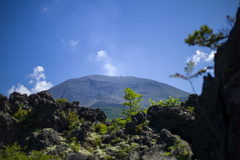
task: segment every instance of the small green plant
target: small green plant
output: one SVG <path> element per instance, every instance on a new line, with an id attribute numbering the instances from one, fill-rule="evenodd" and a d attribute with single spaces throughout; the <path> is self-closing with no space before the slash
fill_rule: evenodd
<path id="1" fill-rule="evenodd" d="M 27 110 L 23 110 L 21 105 L 20 107 L 19 105 L 19 108 L 17 112 L 13 115 L 18 121 L 19 122 L 20 122 L 24 121 L 27 117 L 29 112 L 31 112 L 31 110 L 28 112 Z"/>
<path id="2" fill-rule="evenodd" d="M 106 160 L 112 160 L 114 159 L 110 156 L 106 156 L 106 158 L 105 156 Z"/>
<path id="3" fill-rule="evenodd" d="M 55 100 L 59 103 L 63 103 L 68 102 L 66 98 L 61 98 L 63 99 L 58 98 L 56 99 Z"/>
<path id="4" fill-rule="evenodd" d="M 119 137 L 115 137 L 115 139 L 110 142 L 113 143 L 117 143 L 121 141 L 121 138 Z"/>
<path id="5" fill-rule="evenodd" d="M 39 129 L 35 129 L 35 132 L 39 132 L 37 133 L 41 132 L 41 130 L 39 127 Z"/>
<path id="6" fill-rule="evenodd" d="M 32 120 L 34 112 L 35 111 L 33 111 L 30 109 L 26 110 L 22 109 L 23 105 L 21 104 L 19 107 L 18 111 L 13 115 L 14 119 L 15 117 L 18 123 L 22 123 L 24 129 L 26 130 L 30 130 L 34 129 L 32 127 L 33 123 Z"/>
<path id="7" fill-rule="evenodd" d="M 190 106 L 188 106 L 187 109 L 191 112 L 193 113 L 195 108 Z"/>
<path id="8" fill-rule="evenodd" d="M 101 142 L 102 144 L 102 141 L 100 137 L 96 137 L 93 145 L 96 147 L 98 147 Z"/>
<path id="9" fill-rule="evenodd" d="M 142 128 L 143 124 L 140 124 L 136 126 L 135 133 L 136 133 L 141 130 L 142 130 Z"/>
<path id="10" fill-rule="evenodd" d="M 78 153 L 81 147 L 81 146 L 78 142 L 77 144 L 76 139 L 78 138 L 75 137 L 71 138 L 72 142 L 68 144 L 68 147 L 72 149 L 74 152 Z"/>
<path id="11" fill-rule="evenodd" d="M 106 125 L 102 123 L 99 123 L 93 126 L 95 129 L 95 131 L 99 132 L 101 134 L 105 134 L 107 131 L 107 126 Z"/>
<path id="12" fill-rule="evenodd" d="M 115 122 L 111 122 L 113 123 L 109 126 L 108 125 L 108 129 L 107 127 L 108 131 L 111 131 L 111 134 L 113 134 L 117 132 L 118 129 L 119 131 L 120 127 L 117 123 L 118 122 L 113 121 Z"/>
<path id="13" fill-rule="evenodd" d="M 129 147 L 124 146 L 120 145 L 121 148 L 120 149 L 115 151 L 116 157 L 120 159 L 122 159 L 126 156 L 132 151 L 133 151 L 138 147 L 134 146 L 136 145 L 132 143 Z"/>
<path id="14" fill-rule="evenodd" d="M 171 156 L 171 153 L 169 152 L 165 152 L 165 153 L 161 155 L 163 156 Z"/>
<path id="15" fill-rule="evenodd" d="M 181 141 L 183 140 L 177 139 L 176 143 L 175 141 L 174 144 L 174 145 L 167 148 L 171 151 L 169 152 L 167 152 L 162 155 L 162 156 L 166 156 L 177 155 L 177 160 L 188 160 L 189 158 L 189 150 L 183 149 L 186 148 L 185 142 Z"/>
<path id="16" fill-rule="evenodd" d="M 181 102 L 180 102 L 179 98 L 174 99 L 173 97 L 169 96 L 170 99 L 168 99 L 164 101 L 161 100 L 158 102 L 157 103 L 151 99 L 149 99 L 149 101 L 151 104 L 151 106 L 156 105 L 167 106 L 171 106 L 172 105 L 176 106 L 180 105 Z"/>
<path id="17" fill-rule="evenodd" d="M 145 120 L 145 122 L 143 122 L 143 125 L 149 126 L 150 122 L 149 120 Z"/>
<path id="18" fill-rule="evenodd" d="M 111 122 L 113 120 L 109 119 L 106 119 L 106 122 Z"/>
<path id="19" fill-rule="evenodd" d="M 124 93 L 125 91 L 124 98 L 127 101 L 123 103 L 123 106 L 126 106 L 130 108 L 128 109 L 122 109 L 122 112 L 119 114 L 126 115 L 128 117 L 134 112 L 135 112 L 142 106 L 137 104 L 139 104 L 139 103 L 142 99 L 142 97 L 143 95 L 136 93 L 130 88 L 125 88 Z"/>
<path id="20" fill-rule="evenodd" d="M 64 117 L 68 127 L 68 129 L 72 130 L 78 128 L 80 124 L 80 123 L 84 121 L 84 119 L 80 119 L 79 121 L 79 117 L 78 114 L 77 116 L 75 112 L 68 110 L 68 114 L 66 116 L 66 114 L 63 110 L 63 117 Z"/>
<path id="21" fill-rule="evenodd" d="M 126 123 L 132 121 L 131 117 L 127 117 L 126 119 L 117 118 L 116 121 L 117 123 L 121 125 L 121 126 L 123 129 L 126 125 Z"/>
<path id="22" fill-rule="evenodd" d="M 58 157 L 51 155 L 47 155 L 45 154 L 45 150 L 40 151 L 36 151 L 32 150 L 28 156 L 23 152 L 20 146 L 20 145 L 16 144 L 18 143 L 16 141 L 10 148 L 9 144 L 8 146 L 2 146 L 6 149 L 4 150 L 0 150 L 0 160 L 34 160 L 56 160 L 61 158 L 59 157 Z M 24 149 L 25 151 L 27 148 L 27 146 L 25 146 Z"/>
<path id="23" fill-rule="evenodd" d="M 113 123 L 109 126 L 108 127 L 108 131 L 111 131 L 111 134 L 115 133 L 120 129 L 125 127 L 127 122 L 132 121 L 131 117 L 127 117 L 126 119 L 118 118 L 114 120 L 110 123 Z"/>

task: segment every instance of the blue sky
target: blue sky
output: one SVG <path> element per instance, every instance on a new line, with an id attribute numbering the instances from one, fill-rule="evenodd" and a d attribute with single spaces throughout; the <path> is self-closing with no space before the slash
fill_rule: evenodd
<path id="1" fill-rule="evenodd" d="M 153 79 L 159 82 L 165 83 L 180 89 L 191 93 L 193 92 L 188 81 L 181 79 L 173 78 L 169 78 L 170 75 L 177 73 L 184 74 L 184 68 L 189 58 L 197 63 L 195 67 L 194 72 L 207 66 L 212 66 L 215 51 L 207 48 L 195 46 L 189 46 L 184 43 L 184 39 L 195 30 L 199 30 L 200 26 L 206 24 L 216 32 L 223 27 L 227 27 L 226 20 L 226 15 L 235 16 L 239 4 L 239 0 L 186 0 L 182 1 L 176 0 L 135 0 L 130 1 L 126 0 L 44 0 L 38 1 L 0 0 L 0 71 L 1 75 L 0 82 L 0 93 L 7 96 L 12 92 L 16 91 L 29 94 L 38 92 L 42 90 L 46 90 L 67 80 L 95 74 L 117 76 L 133 76 L 141 78 Z M 193 84 L 197 94 L 201 94 L 203 76 L 193 80 Z"/>

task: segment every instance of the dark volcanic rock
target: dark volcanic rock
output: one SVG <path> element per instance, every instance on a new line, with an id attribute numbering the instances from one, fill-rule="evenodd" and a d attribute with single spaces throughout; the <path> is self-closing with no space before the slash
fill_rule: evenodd
<path id="1" fill-rule="evenodd" d="M 87 156 L 80 153 L 72 153 L 68 154 L 64 160 L 95 160 L 96 158 L 92 156 Z"/>
<path id="2" fill-rule="evenodd" d="M 0 113 L 0 148 L 1 150 L 4 144 L 4 146 L 11 145 L 16 141 L 19 136 L 19 133 L 21 133 L 21 126 L 18 125 L 15 119 L 13 119 L 11 115 L 7 113 L 1 112 Z"/>
<path id="3" fill-rule="evenodd" d="M 185 141 L 179 138 L 179 136 L 171 134 L 171 132 L 165 129 L 162 129 L 160 133 L 160 137 L 157 142 L 156 144 L 160 144 L 164 146 L 164 150 L 170 152 L 171 152 L 172 155 L 175 154 L 177 155 L 183 153 L 188 152 L 188 156 L 187 154 L 186 159 L 191 159 L 191 158 L 193 155 L 191 148 L 188 142 Z M 168 148 L 171 147 L 174 146 L 174 150 Z"/>
<path id="4" fill-rule="evenodd" d="M 8 103 L 8 98 L 7 97 L 2 95 L 1 93 L 0 95 L 0 111 L 6 112 L 10 112 L 10 106 L 9 108 L 7 101 Z"/>
<path id="5" fill-rule="evenodd" d="M 171 131 L 171 132 L 180 136 L 181 136 L 181 138 L 189 142 L 189 143 L 192 142 L 192 137 L 191 133 L 193 125 L 194 117 L 190 111 L 180 109 L 180 107 L 176 106 L 165 106 L 167 107 L 159 106 L 150 106 L 147 113 L 151 118 L 149 118 L 151 125 L 159 131 L 160 131 L 164 128 Z"/>
<path id="6" fill-rule="evenodd" d="M 28 104 L 28 99 L 27 94 L 21 94 L 17 92 L 13 92 L 10 96 L 9 102 L 12 104 L 13 104 L 18 101 L 24 105 Z"/>
<path id="7" fill-rule="evenodd" d="M 105 123 L 106 123 L 106 117 L 105 113 L 98 108 L 96 109 L 87 108 L 83 107 L 79 107 L 81 108 L 78 111 L 78 115 L 80 115 L 80 118 L 85 118 L 85 120 L 90 121 L 93 123 L 94 122 L 99 121 Z"/>
<path id="8" fill-rule="evenodd" d="M 144 112 L 140 112 L 135 115 L 131 117 L 133 118 L 131 119 L 136 119 L 137 126 L 139 124 L 141 124 L 146 121 L 144 120 L 147 120 L 147 116 Z"/>
<path id="9" fill-rule="evenodd" d="M 181 101 L 181 106 L 187 108 L 188 106 L 195 107 L 198 101 L 199 96 L 196 94 L 190 94 L 187 100 L 182 102 Z"/>
<path id="10" fill-rule="evenodd" d="M 136 133 L 135 128 L 136 130 L 136 125 L 137 125 L 135 121 L 129 121 L 131 122 L 127 122 L 125 128 L 125 132 L 129 134 L 135 134 Z"/>
<path id="11" fill-rule="evenodd" d="M 57 155 L 62 154 L 67 147 L 61 144 L 62 139 L 58 132 L 62 132 L 62 131 L 67 129 L 68 124 L 65 118 L 69 115 L 67 111 L 73 112 L 77 115 L 81 117 L 86 117 L 86 120 L 99 121 L 105 123 L 106 116 L 102 110 L 98 109 L 87 109 L 83 107 L 79 107 L 79 102 L 76 101 L 72 103 L 69 102 L 65 103 L 59 103 L 55 101 L 47 91 L 43 91 L 37 94 L 33 94 L 28 97 L 19 93 L 15 92 L 10 95 L 10 99 L 8 103 L 8 98 L 0 94 L 0 149 L 3 149 L 3 146 L 12 145 L 16 142 L 21 145 L 22 148 L 27 145 L 29 150 L 40 150 L 55 146 L 53 150 L 48 150 L 48 153 Z M 76 130 L 72 132 L 72 134 L 82 140 L 84 140 L 87 133 L 92 131 L 92 125 L 87 121 L 82 123 L 81 128 Z M 15 117 L 14 113 L 16 113 L 21 106 L 24 111 L 24 116 L 21 120 Z M 36 129 L 40 130 L 40 132 L 36 132 Z"/>
<path id="12" fill-rule="evenodd" d="M 88 137 L 88 131 L 84 128 L 77 128 L 79 129 L 75 129 L 75 130 L 71 132 L 71 134 L 73 137 L 77 137 L 77 141 L 81 141 L 85 142 L 86 140 L 87 135 Z"/>
<path id="13" fill-rule="evenodd" d="M 28 151 L 35 150 L 41 151 L 40 150 L 46 149 L 46 147 L 48 147 L 56 145 L 60 145 L 61 143 L 59 136 L 59 133 L 50 128 L 45 128 L 38 132 L 32 132 L 23 136 L 19 142 L 20 145 L 24 147 L 24 146 L 28 146 Z"/>
<path id="14" fill-rule="evenodd" d="M 29 96 L 30 105 L 33 107 L 33 125 L 39 128 L 51 128 L 59 132 L 62 132 L 65 128 L 66 130 L 66 124 L 63 115 L 63 110 L 60 104 L 55 101 L 47 91 L 44 91 L 37 94 L 33 94 Z"/>
<path id="15" fill-rule="evenodd" d="M 20 107 L 25 110 L 29 109 L 28 106 L 29 103 L 28 100 L 27 94 L 23 94 L 23 95 L 17 92 L 13 92 L 10 96 L 9 102 L 10 104 L 11 112 L 10 114 L 12 115 L 18 111 L 19 107 Z"/>
<path id="16" fill-rule="evenodd" d="M 240 111 L 240 7 L 237 14 L 235 26 L 233 28 L 228 39 L 218 50 L 215 56 L 215 76 L 214 78 L 209 75 L 204 78 L 203 91 L 199 98 L 199 101 L 196 107 L 195 114 L 195 118 L 193 134 L 194 146 L 194 151 L 197 155 L 198 159 L 219 160 L 223 160 L 227 159 L 236 160 L 240 159 L 240 117 L 239 119 Z"/>

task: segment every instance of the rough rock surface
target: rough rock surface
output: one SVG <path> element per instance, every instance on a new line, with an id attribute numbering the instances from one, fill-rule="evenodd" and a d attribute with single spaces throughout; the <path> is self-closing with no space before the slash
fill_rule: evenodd
<path id="1" fill-rule="evenodd" d="M 159 131 L 160 131 L 164 128 L 171 131 L 174 134 L 181 136 L 181 138 L 189 142 L 190 144 L 192 141 L 192 135 L 191 133 L 193 125 L 194 119 L 194 117 L 191 112 L 187 111 L 189 110 L 180 109 L 180 107 L 176 106 L 169 106 L 171 107 L 163 106 L 165 107 L 161 106 L 158 105 L 156 106 L 149 107 L 148 112 L 147 112 L 151 125 Z"/>
<path id="2" fill-rule="evenodd" d="M 196 107 L 198 100 L 199 96 L 196 94 L 190 94 L 187 100 L 186 100 L 182 102 L 181 101 L 181 106 L 187 108 L 188 106 L 195 107 Z"/>
<path id="3" fill-rule="evenodd" d="M 32 94 L 28 98 L 26 94 L 22 94 L 15 92 L 10 95 L 10 99 L 0 94 L 0 148 L 7 145 L 12 145 L 16 141 L 21 141 L 21 139 L 28 137 L 33 137 L 33 134 L 36 129 L 40 130 L 43 135 L 46 135 L 48 131 L 42 129 L 46 128 L 50 128 L 55 132 L 51 132 L 52 135 L 60 133 L 64 130 L 68 128 L 64 117 L 63 116 L 63 112 L 67 112 L 68 110 L 73 111 L 81 117 L 90 117 L 85 120 L 92 120 L 92 122 L 98 121 L 105 122 L 106 116 L 101 110 L 97 109 L 90 109 L 78 106 L 79 102 L 75 102 L 71 103 L 67 102 L 62 104 L 55 101 L 47 91 L 43 91 L 36 94 Z M 20 107 L 28 113 L 24 120 L 18 121 L 14 116 Z M 82 128 L 86 130 L 86 132 L 90 130 L 90 126 L 87 121 L 86 123 L 83 123 Z M 44 144 L 45 147 L 48 146 L 48 142 L 43 138 Z M 29 149 L 35 149 L 30 145 Z M 33 141 L 34 137 L 29 139 Z M 49 138 L 54 140 L 54 137 Z M 22 143 L 24 148 L 25 143 Z M 56 139 L 59 136 L 55 136 Z M 35 148 L 38 144 L 35 144 Z"/>
<path id="4" fill-rule="evenodd" d="M 62 141 L 63 138 L 59 135 L 59 133 L 55 131 L 51 128 L 45 128 L 38 132 L 31 132 L 23 135 L 19 141 L 18 144 L 20 144 L 22 146 L 28 146 L 28 152 L 32 150 L 40 151 L 47 148 L 48 147 L 57 146 L 58 150 L 56 150 L 54 154 L 58 155 L 62 154 L 63 150 L 67 148 L 67 144 Z M 58 149 L 61 148 L 61 150 Z"/>
<path id="5" fill-rule="evenodd" d="M 197 155 L 199 160 L 206 160 L 204 159 L 213 160 L 217 159 L 220 160 L 230 159 L 235 160 L 240 159 L 240 116 L 240 7 L 237 13 L 235 26 L 233 28 L 228 39 L 218 50 L 215 56 L 215 69 L 214 71 L 215 75 L 214 79 L 209 73 L 207 77 L 204 77 L 204 81 L 202 93 L 199 98 L 199 101 L 195 109 L 195 118 L 193 134 L 194 147 L 194 151 Z"/>
<path id="6" fill-rule="evenodd" d="M 64 160 L 96 160 L 96 158 L 92 156 L 87 156 L 80 153 L 70 153 L 72 154 L 68 154 Z"/>
<path id="7" fill-rule="evenodd" d="M 141 152 L 132 151 L 124 160 L 177 160 L 177 155 L 179 155 L 182 153 L 189 153 L 184 156 L 185 157 L 180 157 L 185 160 L 189 160 L 192 158 L 193 154 L 191 150 L 190 145 L 185 141 L 179 138 L 179 136 L 171 134 L 171 132 L 165 129 L 162 129 L 160 135 L 160 137 L 155 145 L 154 145 L 147 151 L 145 150 Z M 167 152 L 171 154 L 172 155 L 167 155 L 163 156 L 164 152 L 165 154 Z M 171 149 L 168 148 L 173 146 L 175 146 L 175 148 Z M 179 142 L 178 143 L 178 144 L 175 143 Z"/>
<path id="8" fill-rule="evenodd" d="M 167 139 L 160 141 L 162 132 L 159 132 L 164 128 L 169 128 L 167 123 L 162 123 L 158 124 L 154 124 L 155 120 L 158 123 L 162 121 L 159 117 L 159 112 L 163 119 L 164 115 L 167 121 L 173 118 L 171 125 L 177 121 L 181 120 L 181 126 L 188 126 L 191 121 L 192 116 L 185 110 L 178 107 L 167 107 L 153 106 L 149 108 L 150 114 L 140 112 L 132 117 L 131 121 L 122 118 L 121 122 L 125 121 L 125 126 L 116 120 L 109 123 L 105 123 L 106 115 L 99 109 L 92 109 L 83 107 L 79 107 L 79 102 L 76 101 L 72 103 L 68 102 L 62 103 L 56 102 L 46 90 L 36 94 L 33 94 L 28 97 L 15 92 L 10 95 L 11 100 L 8 100 L 7 97 L 0 95 L 0 149 L 5 148 L 2 146 L 12 145 L 15 141 L 23 148 L 29 146 L 25 152 L 29 155 L 31 150 L 42 151 L 48 154 L 60 156 L 66 154 L 66 159 L 98 159 L 105 160 L 107 156 L 113 159 L 123 159 L 129 155 L 129 159 L 152 159 L 173 159 L 181 153 L 174 152 L 171 156 L 164 156 L 163 154 L 171 151 L 164 148 L 169 140 Z M 104 126 L 112 128 L 104 134 L 100 133 L 100 129 L 95 130 L 93 126 L 101 123 Z M 66 117 L 76 118 L 70 113 L 73 113 L 81 119 L 79 122 L 75 120 L 70 125 Z M 185 136 L 190 132 L 186 130 L 182 130 Z M 152 122 L 153 126 L 148 126 L 147 120 Z M 15 116 L 21 111 L 21 118 Z M 73 137 L 76 137 L 76 141 L 73 142 Z M 175 137 L 169 132 L 170 137 Z M 79 125 L 71 128 L 75 124 Z M 156 145 L 157 140 L 159 144 Z M 79 153 L 72 153 L 73 151 Z M 174 139 L 171 144 L 173 144 Z M 79 144 L 80 148 L 77 145 Z"/>

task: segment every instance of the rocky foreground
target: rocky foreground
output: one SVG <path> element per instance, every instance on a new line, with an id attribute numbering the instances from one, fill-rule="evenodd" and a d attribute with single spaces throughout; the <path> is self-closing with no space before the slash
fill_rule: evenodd
<path id="1" fill-rule="evenodd" d="M 59 157 L 66 157 L 66 159 L 129 159 L 133 160 L 142 159 L 177 159 L 177 157 L 181 157 L 185 159 L 192 159 L 193 155 L 191 148 L 192 142 L 191 130 L 193 126 L 194 114 L 183 107 L 175 106 L 164 107 L 160 106 L 153 106 L 149 108 L 147 113 L 141 112 L 127 119 L 118 119 L 106 124 L 106 115 L 99 109 L 92 109 L 79 106 L 79 102 L 71 102 L 60 103 L 53 99 L 51 95 L 46 91 L 28 96 L 15 92 L 10 95 L 10 99 L 0 94 L 0 134 L 1 150 L 3 146 L 12 145 L 16 142 L 23 148 L 27 145 L 27 149 L 23 150 L 26 154 L 31 154 L 32 150 L 40 151 L 43 150 L 46 154 L 55 155 Z M 196 105 L 197 97 L 193 96 Z"/>

